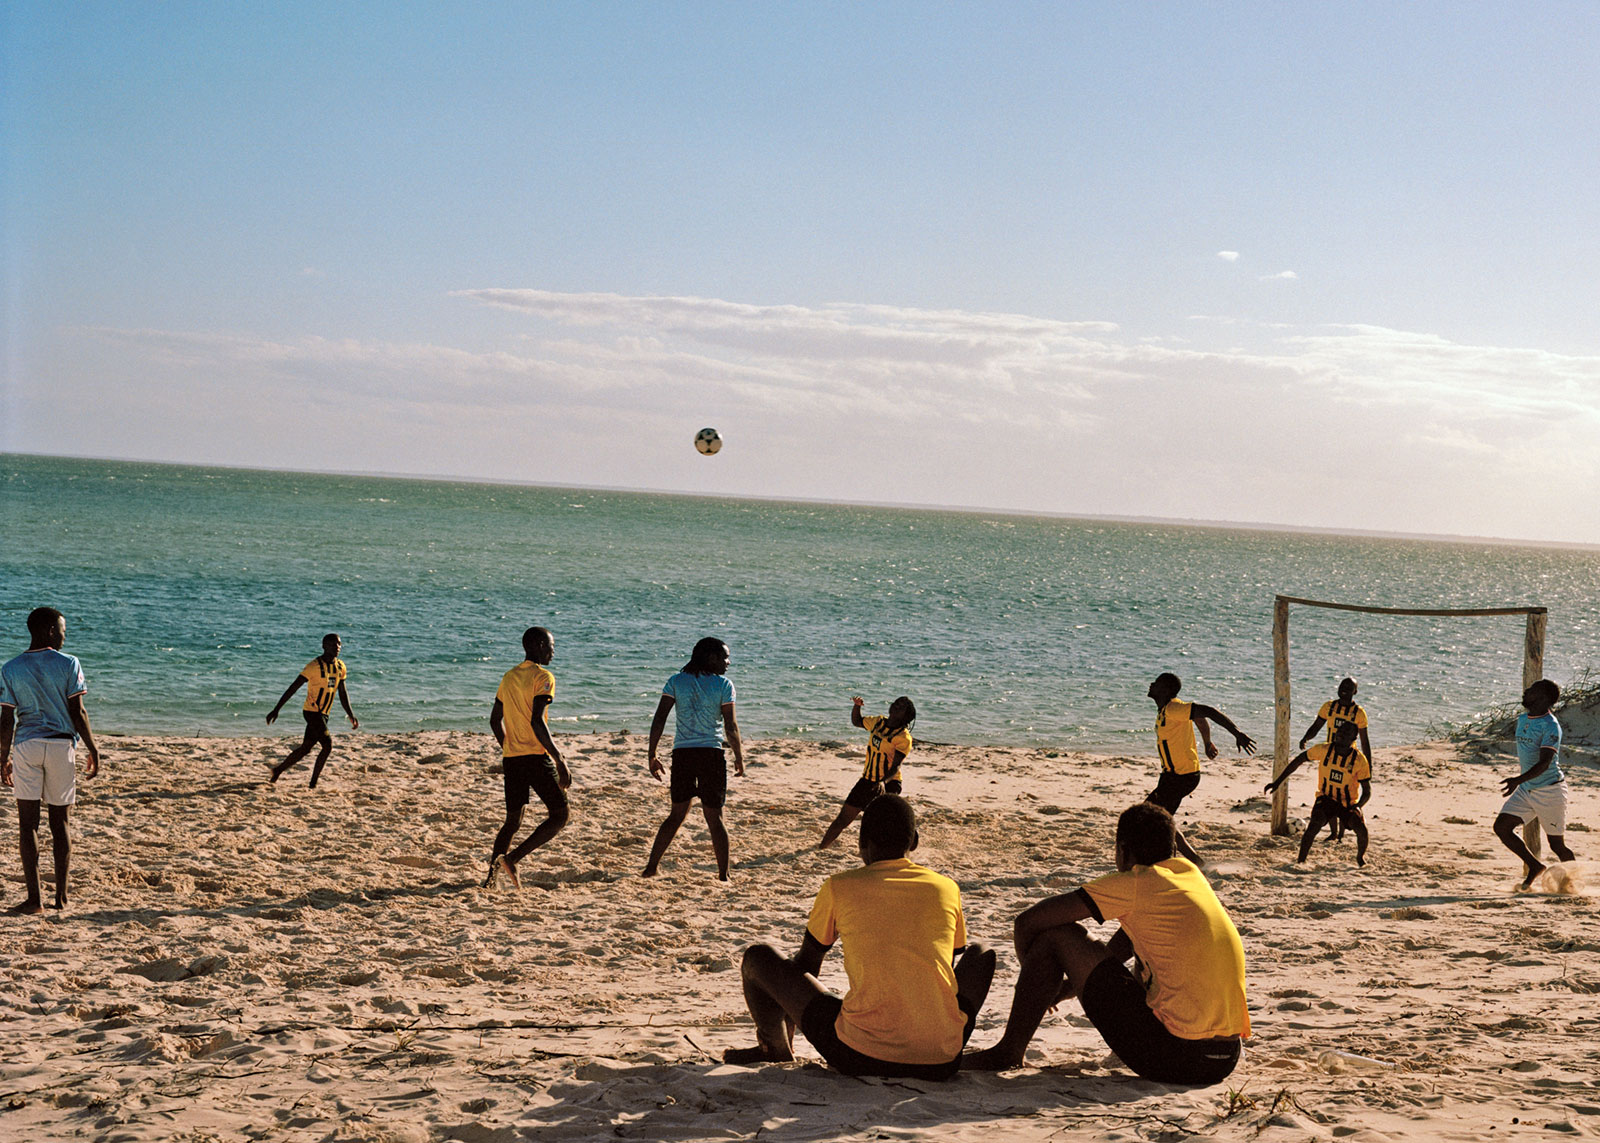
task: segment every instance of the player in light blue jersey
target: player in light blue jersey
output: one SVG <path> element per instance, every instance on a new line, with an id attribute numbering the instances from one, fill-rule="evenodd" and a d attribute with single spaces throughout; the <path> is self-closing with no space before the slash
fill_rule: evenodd
<path id="1" fill-rule="evenodd" d="M 1521 772 L 1502 781 L 1502 789 L 1508 797 L 1492 827 L 1504 845 L 1523 861 L 1526 872 L 1521 888 L 1527 889 L 1546 867 L 1532 853 L 1517 832 L 1518 828 L 1537 819 L 1546 834 L 1551 850 L 1560 861 L 1573 861 L 1574 855 L 1564 842 L 1568 795 L 1568 787 L 1558 759 L 1562 730 L 1551 709 L 1560 698 L 1560 689 L 1553 681 L 1543 678 L 1525 689 L 1521 703 L 1527 710 L 1517 718 L 1516 740 Z"/>

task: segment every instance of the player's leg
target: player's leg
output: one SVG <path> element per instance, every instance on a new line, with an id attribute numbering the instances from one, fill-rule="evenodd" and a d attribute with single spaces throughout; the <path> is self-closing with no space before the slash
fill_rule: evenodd
<path id="1" fill-rule="evenodd" d="M 793 1034 L 811 1000 L 826 994 L 815 978 L 802 971 L 794 961 L 784 957 L 769 945 L 755 945 L 746 949 L 741 964 L 741 978 L 747 1006 L 755 1025 L 757 1047 L 747 1049 L 732 1049 L 724 1053 L 725 1062 L 744 1064 L 793 1060 Z"/>
<path id="2" fill-rule="evenodd" d="M 1524 820 L 1513 814 L 1502 811 L 1497 817 L 1493 825 L 1494 833 L 1513 854 L 1523 861 L 1526 874 L 1521 885 L 1526 889 L 1545 867 L 1530 851 L 1518 833 Z"/>
<path id="3" fill-rule="evenodd" d="M 859 815 L 860 811 L 846 802 L 840 809 L 834 820 L 827 828 L 821 840 L 818 844 L 818 849 L 826 849 L 835 844 L 842 833 Z"/>
<path id="4" fill-rule="evenodd" d="M 1346 816 L 1340 819 L 1347 823 L 1349 829 L 1356 834 L 1357 842 L 1357 848 L 1356 861 L 1359 866 L 1364 866 L 1364 860 L 1369 841 L 1369 832 L 1360 810 L 1352 807 Z"/>
<path id="5" fill-rule="evenodd" d="M 1561 862 L 1569 862 L 1575 860 L 1575 854 L 1565 844 L 1563 835 L 1551 834 L 1547 833 L 1546 838 L 1552 851 Z"/>
<path id="6" fill-rule="evenodd" d="M 333 739 L 327 728 L 326 717 L 322 721 L 322 731 L 317 743 L 320 749 L 314 765 L 308 788 L 315 788 L 325 765 L 329 758 L 333 747 Z"/>
<path id="7" fill-rule="evenodd" d="M 669 814 L 658 829 L 647 864 L 642 875 L 648 877 L 656 875 L 660 861 L 683 822 L 690 808 L 691 800 L 681 802 L 675 801 L 671 803 Z"/>
<path id="8" fill-rule="evenodd" d="M 27 895 L 25 901 L 13 907 L 8 911 L 14 914 L 36 913 L 43 907 L 39 881 L 37 832 L 40 824 L 41 802 L 35 799 L 18 799 L 17 801 L 19 828 L 19 849 Z"/>
<path id="9" fill-rule="evenodd" d="M 67 890 L 70 860 L 70 840 L 68 828 L 70 805 L 48 805 L 48 818 L 52 841 L 53 860 L 55 876 L 55 907 L 59 909 L 67 905 Z"/>
<path id="10" fill-rule="evenodd" d="M 547 843 L 568 824 L 570 816 L 569 802 L 565 791 L 560 786 L 556 768 L 547 758 L 534 762 L 532 790 L 539 796 L 547 811 L 545 818 L 525 840 L 507 855 L 507 860 L 513 867 L 532 851 Z"/>
<path id="11" fill-rule="evenodd" d="M 729 836 L 723 821 L 721 805 L 713 806 L 702 801 L 702 813 L 706 822 L 718 868 L 719 879 L 725 881 L 729 880 L 730 857 L 730 845 Z"/>
<path id="12" fill-rule="evenodd" d="M 321 735 L 325 732 L 325 727 L 321 719 L 312 712 L 304 712 L 306 725 L 302 743 L 297 747 L 281 762 L 273 767 L 271 781 L 275 783 L 283 774 L 307 755 L 319 743 Z"/>
<path id="13" fill-rule="evenodd" d="M 1309 822 L 1303 834 L 1296 863 L 1304 863 L 1308 856 L 1314 839 L 1331 818 L 1321 798 L 1313 804 Z"/>
<path id="14" fill-rule="evenodd" d="M 962 1001 L 962 1009 L 972 1017 L 981 1012 L 991 986 L 997 963 L 997 952 L 977 942 L 970 942 L 957 961 L 954 967 L 958 998 Z"/>
<path id="15" fill-rule="evenodd" d="M 1022 961 L 1006 1026 L 1000 1041 L 990 1048 L 963 1056 L 962 1068 L 981 1070 L 1001 1070 L 1019 1066 L 1023 1061 L 1026 1048 L 1046 1013 L 1065 997 L 1078 995 L 1094 969 L 1111 954 L 1109 946 L 1091 937 L 1081 925 L 1072 922 L 1050 930 L 1036 937 Z"/>

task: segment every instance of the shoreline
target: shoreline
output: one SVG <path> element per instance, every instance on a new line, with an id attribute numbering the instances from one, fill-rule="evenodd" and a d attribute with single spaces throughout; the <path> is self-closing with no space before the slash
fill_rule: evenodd
<path id="1" fill-rule="evenodd" d="M 82 783 L 74 818 L 74 899 L 68 912 L 0 923 L 0 996 L 11 1035 L 0 1039 L 0 1089 L 8 1125 L 28 1138 L 485 1140 L 734 1138 L 1027 1140 L 1149 1137 L 1431 1139 L 1557 1128 L 1582 1135 L 1600 1133 L 1600 924 L 1592 910 L 1593 865 L 1580 860 L 1575 894 L 1514 893 L 1519 870 L 1488 829 L 1500 801 L 1493 772 L 1449 743 L 1378 750 L 1368 867 L 1355 868 L 1352 843 L 1317 845 L 1306 867 L 1293 866 L 1295 840 L 1268 834 L 1267 759 L 1217 759 L 1178 817 L 1245 940 L 1253 1034 L 1242 1066 L 1220 1086 L 1185 1090 L 1146 1082 L 1123 1070 L 1070 1002 L 1046 1020 L 1022 1070 L 931 1084 L 846 1079 L 821 1067 L 803 1041 L 795 1064 L 748 1068 L 721 1064 L 720 1053 L 749 1039 L 736 964 L 751 942 L 796 948 L 818 884 L 856 862 L 852 833 L 829 852 L 813 846 L 861 767 L 860 740 L 749 742 L 749 777 L 729 783 L 734 881 L 719 885 L 699 813 L 692 813 L 654 880 L 637 877 L 668 796 L 644 771 L 644 735 L 557 735 L 574 774 L 572 824 L 521 865 L 522 891 L 480 891 L 484 860 L 503 811 L 493 742 L 486 734 L 343 734 L 315 792 L 304 765 L 268 787 L 265 769 L 294 743 L 288 734 L 239 739 L 135 736 L 108 739 L 103 777 Z M 920 744 L 904 768 L 923 837 L 916 859 L 958 880 L 971 936 L 1001 950 L 999 974 L 972 1041 L 979 1048 L 998 1037 L 1017 972 L 1009 923 L 1025 906 L 1110 870 L 1114 815 L 1154 786 L 1154 757 Z M 1599 780 L 1590 765 L 1574 767 L 1570 845 L 1587 860 Z M 1312 782 L 1298 774 L 1290 787 L 1290 816 L 1303 818 Z M 825 987 L 845 986 L 837 950 L 822 969 Z M 12 856 L 0 868 L 15 895 L 20 875 Z"/>

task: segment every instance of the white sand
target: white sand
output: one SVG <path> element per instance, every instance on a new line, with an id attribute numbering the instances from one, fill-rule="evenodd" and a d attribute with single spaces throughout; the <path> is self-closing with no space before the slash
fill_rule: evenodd
<path id="1" fill-rule="evenodd" d="M 727 810 L 736 859 L 733 884 L 719 885 L 696 813 L 652 882 L 636 877 L 667 796 L 645 773 L 639 738 L 594 734 L 564 739 L 575 776 L 573 825 L 524 864 L 521 893 L 478 889 L 502 802 L 490 738 L 444 732 L 394 736 L 344 734 L 320 789 L 308 792 L 304 767 L 268 788 L 263 762 L 281 757 L 293 740 L 106 738 L 107 776 L 79 787 L 74 905 L 67 915 L 0 919 L 0 1134 L 9 1139 L 849 1139 L 1472 1139 L 1600 1133 L 1600 926 L 1578 862 L 1576 894 L 1516 894 L 1517 866 L 1489 832 L 1508 758 L 1489 764 L 1441 744 L 1379 752 L 1368 869 L 1354 868 L 1352 839 L 1293 866 L 1295 840 L 1266 835 L 1265 761 L 1218 760 L 1180 817 L 1245 938 L 1255 1035 L 1235 1076 L 1208 1090 L 1169 1089 L 1126 1073 L 1071 1004 L 1046 1021 L 1024 1070 L 938 1084 L 841 1078 L 810 1060 L 749 1070 L 720 1064 L 721 1050 L 752 1041 L 734 966 L 748 942 L 795 947 L 820 879 L 856 861 L 852 840 L 825 854 L 811 848 L 858 771 L 862 743 L 757 742 Z M 1153 786 L 1154 760 L 930 746 L 907 764 L 907 791 L 922 812 L 922 861 L 960 881 L 972 935 L 1002 948 L 1000 973 L 973 1044 L 994 1042 L 1017 969 L 1008 942 L 1011 919 L 1028 904 L 1108 871 L 1113 816 Z M 1596 771 L 1581 758 L 1573 767 L 1572 847 L 1590 859 Z M 10 800 L 0 812 L 9 900 L 21 899 Z M 1313 778 L 1296 775 L 1289 804 L 1303 818 Z M 1318 1059 L 1335 1050 L 1380 1061 L 1330 1069 Z M 844 986 L 836 953 L 824 983 Z"/>

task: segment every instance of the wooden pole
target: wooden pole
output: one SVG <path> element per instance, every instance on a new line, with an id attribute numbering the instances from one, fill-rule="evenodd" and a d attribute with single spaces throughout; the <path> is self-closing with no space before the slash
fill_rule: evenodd
<path id="1" fill-rule="evenodd" d="M 1530 611 L 1527 616 L 1525 632 L 1525 648 L 1523 672 L 1523 684 L 1524 690 L 1543 677 L 1543 663 L 1547 613 L 1543 611 Z M 1536 819 L 1525 824 L 1522 831 L 1525 844 L 1536 858 L 1541 856 L 1542 844 L 1541 826 Z M 1525 867 L 1525 876 L 1529 870 Z"/>
<path id="2" fill-rule="evenodd" d="M 1275 710 L 1273 780 L 1278 780 L 1289 763 L 1291 706 L 1288 627 L 1289 617 L 1289 599 L 1280 595 L 1275 598 L 1273 614 L 1273 635 Z M 1271 817 L 1271 833 L 1276 836 L 1289 836 L 1286 787 L 1281 785 L 1273 793 Z"/>

